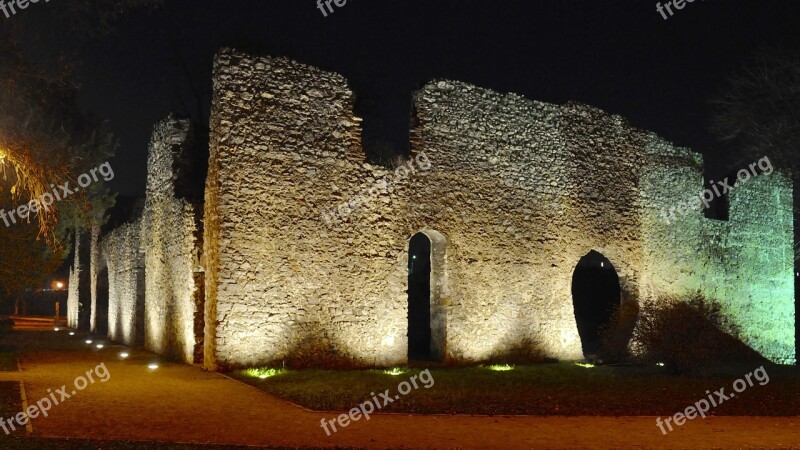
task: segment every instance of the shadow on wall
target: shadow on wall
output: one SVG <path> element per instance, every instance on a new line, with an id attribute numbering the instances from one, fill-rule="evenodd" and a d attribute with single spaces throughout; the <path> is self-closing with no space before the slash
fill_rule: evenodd
<path id="1" fill-rule="evenodd" d="M 288 351 L 288 355 L 282 361 L 284 367 L 291 369 L 306 369 L 310 368 L 333 369 L 362 369 L 374 367 L 374 365 L 366 363 L 359 358 L 349 355 L 333 344 L 335 338 L 325 331 L 320 323 L 314 322 L 309 324 L 308 330 L 304 333 L 304 337 L 297 342 L 294 347 Z"/>
<path id="2" fill-rule="evenodd" d="M 663 296 L 656 300 L 654 307 L 642 310 L 634 339 L 642 346 L 643 352 L 641 359 L 650 363 L 664 363 L 669 371 L 675 373 L 692 373 L 709 374 L 722 367 L 737 363 L 767 363 L 766 359 L 741 341 L 738 328 L 722 315 L 720 302 L 707 299 L 698 294 L 685 297 Z"/>

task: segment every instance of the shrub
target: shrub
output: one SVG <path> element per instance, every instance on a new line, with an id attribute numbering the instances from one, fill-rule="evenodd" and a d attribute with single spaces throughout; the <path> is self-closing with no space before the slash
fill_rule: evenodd
<path id="1" fill-rule="evenodd" d="M 329 340 L 324 338 L 321 334 L 311 334 L 301 341 L 291 353 L 285 357 L 282 362 L 285 367 L 291 369 L 320 369 L 339 370 L 362 369 L 372 367 L 364 362 L 357 360 L 353 357 L 339 351 Z"/>
<path id="2" fill-rule="evenodd" d="M 633 335 L 639 313 L 639 307 L 637 302 L 633 301 L 625 301 L 613 310 L 610 321 L 600 329 L 600 335 L 602 343 L 601 357 L 604 362 L 615 362 L 626 361 L 630 359 L 629 343 Z"/>
<path id="3" fill-rule="evenodd" d="M 659 298 L 655 308 L 643 310 L 639 316 L 639 321 L 634 335 L 637 342 L 642 347 L 644 360 L 652 363 L 661 362 L 673 373 L 707 372 L 719 363 L 742 362 L 762 358 L 738 340 L 739 329 L 727 322 L 723 316 L 718 302 L 706 299 L 699 294 L 693 294 L 687 298 L 663 297 Z"/>
<path id="4" fill-rule="evenodd" d="M 529 338 L 524 339 L 509 347 L 494 353 L 484 361 L 488 364 L 507 364 L 518 365 L 542 363 L 548 361 L 544 352 L 541 350 L 540 345 Z"/>

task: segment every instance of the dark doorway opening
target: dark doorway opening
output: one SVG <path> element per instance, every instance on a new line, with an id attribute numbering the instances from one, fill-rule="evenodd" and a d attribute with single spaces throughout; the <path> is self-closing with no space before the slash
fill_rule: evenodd
<path id="1" fill-rule="evenodd" d="M 621 293 L 619 279 L 615 269 L 609 260 L 601 254 L 595 251 L 591 251 L 579 261 L 575 269 L 572 280 L 572 292 L 575 317 L 584 355 L 589 359 L 597 359 L 603 352 L 603 347 L 601 335 L 602 330 L 610 323 L 614 310 L 620 306 Z"/>
<path id="2" fill-rule="evenodd" d="M 431 240 L 423 233 L 418 233 L 411 238 L 409 245 L 408 272 L 408 356 L 409 360 L 432 360 L 431 343 Z"/>

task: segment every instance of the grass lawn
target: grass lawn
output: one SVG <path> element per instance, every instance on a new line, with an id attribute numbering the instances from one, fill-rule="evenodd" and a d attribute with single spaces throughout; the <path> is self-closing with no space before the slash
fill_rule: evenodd
<path id="1" fill-rule="evenodd" d="M 17 367 L 16 356 L 14 352 L 7 348 L 0 346 L 0 372 L 5 371 L 16 371 Z"/>
<path id="2" fill-rule="evenodd" d="M 383 408 L 387 412 L 502 415 L 507 414 L 551 415 L 655 415 L 662 416 L 673 415 L 707 396 L 706 390 L 713 392 L 725 387 L 725 395 L 733 392 L 732 384 L 735 380 L 755 370 L 757 366 L 727 368 L 724 375 L 684 377 L 668 375 L 659 367 L 628 366 L 624 367 L 600 366 L 586 369 L 571 363 L 556 363 L 514 367 L 511 371 L 493 371 L 483 367 L 431 369 L 435 384 L 427 390 L 418 382 L 420 387 Z M 234 377 L 286 400 L 317 410 L 345 412 L 370 398 L 370 392 L 380 393 L 389 388 L 392 399 L 397 393 L 397 385 L 422 369 L 410 369 L 406 374 L 393 376 L 378 370 L 348 371 L 315 370 L 289 371 L 265 379 L 249 376 L 244 372 L 231 373 Z M 709 411 L 709 415 L 736 415 L 791 416 L 800 415 L 800 369 L 793 366 L 765 366 L 770 381 L 762 386 L 753 378 L 754 385 Z"/>

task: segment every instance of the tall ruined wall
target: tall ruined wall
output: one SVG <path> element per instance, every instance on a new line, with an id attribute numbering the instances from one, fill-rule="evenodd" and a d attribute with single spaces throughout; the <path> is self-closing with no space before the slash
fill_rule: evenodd
<path id="1" fill-rule="evenodd" d="M 329 227 L 321 215 L 386 175 L 386 171 L 360 162 L 360 121 L 352 113 L 352 94 L 342 77 L 282 59 L 254 58 L 225 49 L 216 60 L 210 162 L 205 206 L 206 302 L 206 367 L 255 365 L 281 360 L 290 355 L 312 355 L 319 352 L 360 363 L 379 364 L 403 360 L 403 349 L 399 341 L 402 331 L 395 321 L 400 316 L 387 287 L 387 278 L 399 280 L 406 275 L 392 248 L 404 245 L 380 211 L 390 209 L 391 195 L 376 203 L 363 223 L 350 222 Z M 397 285 L 396 298 L 404 287 Z"/>
<path id="2" fill-rule="evenodd" d="M 676 148 L 654 136 L 649 136 L 647 157 L 641 180 L 643 240 L 645 250 L 642 301 L 646 308 L 664 295 L 679 296 L 697 292 L 720 303 L 724 314 L 737 329 L 745 343 L 773 361 L 783 363 L 794 362 L 794 310 L 792 188 L 785 176 L 779 173 L 760 174 L 735 185 L 729 195 L 729 221 L 705 219 L 699 195 L 703 188 L 703 162 L 701 157 L 687 149 Z M 684 213 L 669 214 L 671 207 Z M 756 173 L 764 172 L 756 167 Z"/>
<path id="3" fill-rule="evenodd" d="M 259 58 L 224 50 L 216 61 L 210 168 L 206 195 L 207 317 L 207 367 L 262 364 L 307 351 L 312 341 L 328 347 L 327 351 L 361 364 L 389 364 L 405 362 L 407 349 L 407 283 L 408 239 L 421 230 L 431 236 L 437 249 L 432 312 L 448 359 L 474 361 L 488 358 L 516 346 L 536 346 L 548 355 L 565 358 L 582 358 L 570 295 L 571 276 L 578 259 L 595 248 L 615 263 L 628 293 L 638 290 L 636 266 L 640 264 L 638 198 L 636 194 L 637 161 L 643 151 L 642 136 L 617 118 L 578 104 L 557 107 L 452 82 L 432 82 L 417 95 L 413 154 L 431 167 L 406 176 L 359 161 L 358 120 L 352 116 L 352 94 L 343 78 L 283 59 Z M 384 179 L 398 180 L 391 190 L 354 212 L 338 206 Z M 342 213 L 328 223 L 319 213 L 338 209 Z"/>
<path id="4" fill-rule="evenodd" d="M 103 257 L 107 263 L 108 271 L 109 300 L 108 313 L 108 335 L 111 340 L 133 346 L 139 344 L 141 340 L 143 318 L 144 288 L 142 284 L 143 260 L 140 248 L 140 236 L 141 224 L 139 220 L 133 223 L 125 224 L 117 228 L 104 237 L 100 245 Z"/>
<path id="5" fill-rule="evenodd" d="M 89 272 L 90 307 L 89 330 L 93 333 L 98 332 L 98 314 L 102 314 L 102 311 L 98 311 L 98 296 L 102 295 L 98 289 L 99 278 L 101 270 L 105 267 L 105 262 L 102 258 L 100 247 L 100 237 L 101 227 L 98 221 L 93 221 L 89 234 L 90 258 Z"/>
<path id="6" fill-rule="evenodd" d="M 785 192 L 778 203 L 760 191 L 733 201 L 731 223 L 706 220 L 698 207 L 665 227 L 659 208 L 687 202 L 702 186 L 702 159 L 632 127 L 622 119 L 581 104 L 549 105 L 452 81 L 432 81 L 416 94 L 412 144 L 412 166 L 391 170 L 364 163 L 358 118 L 352 116 L 353 95 L 343 77 L 281 58 L 256 57 L 224 49 L 215 62 L 209 169 L 205 205 L 206 306 L 205 365 L 211 369 L 269 364 L 287 360 L 309 365 L 326 357 L 355 364 L 386 365 L 406 362 L 408 345 L 408 241 L 415 233 L 424 232 L 432 241 L 431 308 L 432 353 L 449 361 L 482 361 L 522 346 L 562 360 L 583 358 L 571 293 L 573 273 L 580 258 L 595 249 L 610 260 L 619 274 L 623 300 L 649 308 L 661 293 L 684 294 L 698 289 L 709 295 L 734 298 L 755 294 L 738 262 L 756 263 L 755 236 L 766 227 L 780 226 L 774 238 L 782 243 L 769 255 L 784 258 L 763 271 L 784 290 L 788 265 L 783 255 L 788 241 L 784 214 L 772 221 L 759 218 L 785 203 Z M 765 338 L 749 327 L 747 343 L 776 359 L 785 349 L 785 330 L 793 324 L 788 318 Z M 740 300 L 729 300 L 725 307 L 741 324 L 746 307 Z M 736 201 L 759 206 L 737 212 Z M 780 311 L 788 310 L 785 295 L 780 294 Z M 717 295 L 722 289 L 735 290 L 735 295 Z"/>
<path id="7" fill-rule="evenodd" d="M 724 312 L 734 319 L 745 343 L 775 362 L 793 364 L 795 360 L 795 317 L 792 184 L 790 178 L 779 172 L 761 174 L 735 188 L 730 195 L 730 219 L 727 223 L 725 238 L 720 246 L 726 265 L 726 280 L 717 286 L 720 298 L 724 299 Z"/>
<path id="8" fill-rule="evenodd" d="M 655 301 L 661 294 L 683 295 L 702 290 L 711 277 L 723 277 L 723 262 L 719 259 L 710 259 L 704 250 L 704 234 L 723 233 L 723 222 L 706 219 L 698 196 L 703 187 L 703 164 L 702 157 L 688 149 L 675 147 L 654 135 L 650 135 L 647 140 L 646 155 L 640 183 L 642 211 L 642 233 L 645 251 L 642 290 L 643 302 Z"/>
<path id="9" fill-rule="evenodd" d="M 80 293 L 80 274 L 83 269 L 80 264 L 80 233 L 76 232 L 75 236 L 74 253 L 74 259 L 69 271 L 67 308 L 67 326 L 74 329 L 79 328 Z"/>
<path id="10" fill-rule="evenodd" d="M 442 81 L 429 84 L 417 94 L 414 151 L 427 153 L 436 166 L 429 178 L 409 192 L 416 227 L 433 227 L 448 237 L 447 267 L 449 284 L 447 344 L 450 357 L 472 361 L 484 359 L 514 347 L 529 346 L 555 358 L 576 359 L 583 358 L 571 295 L 572 276 L 579 259 L 594 249 L 610 259 L 619 273 L 625 299 L 636 298 L 638 267 L 640 263 L 638 201 L 634 194 L 638 170 L 637 161 L 642 151 L 639 134 L 618 118 L 583 105 L 556 106 L 532 101 L 513 94 L 506 95 L 456 82 Z"/>
<path id="11" fill-rule="evenodd" d="M 156 125 L 150 144 L 148 159 L 148 175 L 145 208 L 142 221 L 142 246 L 145 256 L 145 284 L 146 288 L 145 323 L 145 348 L 188 363 L 199 362 L 202 351 L 202 325 L 203 317 L 202 290 L 198 285 L 202 280 L 202 268 L 195 205 L 177 196 L 176 185 L 180 180 L 177 164 L 183 157 L 190 130 L 189 121 L 170 117 Z"/>

